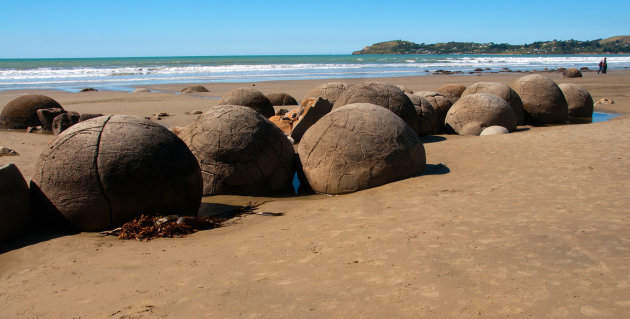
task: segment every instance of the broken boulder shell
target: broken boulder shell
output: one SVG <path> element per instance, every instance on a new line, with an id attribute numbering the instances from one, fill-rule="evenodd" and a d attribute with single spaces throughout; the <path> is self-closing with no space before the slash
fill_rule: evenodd
<path id="1" fill-rule="evenodd" d="M 31 187 L 36 195 L 38 209 L 51 216 L 61 216 L 77 229 L 84 231 L 97 231 L 114 228 L 142 214 L 162 214 L 196 215 L 201 200 L 202 182 L 198 162 L 186 146 L 177 136 L 164 127 L 145 119 L 126 115 L 100 116 L 77 124 L 58 135 L 41 155 L 37 164 Z"/>
<path id="2" fill-rule="evenodd" d="M 399 117 L 381 106 L 365 103 L 356 103 L 341 107 L 325 115 L 305 133 L 298 147 L 299 156 L 307 181 L 315 192 L 330 194 L 342 194 L 378 186 L 420 173 L 426 165 L 426 159 L 424 147 L 416 133 Z"/>
<path id="3" fill-rule="evenodd" d="M 298 105 L 298 103 L 295 98 L 290 95 L 286 93 L 276 92 L 272 93 L 270 93 L 266 95 L 266 96 L 272 104 L 274 106 L 294 105 Z"/>
<path id="4" fill-rule="evenodd" d="M 252 195 L 267 194 L 286 190 L 290 187 L 295 171 L 293 159 L 295 154 L 292 144 L 284 133 L 266 118 L 257 112 L 248 107 L 232 105 L 221 105 L 210 109 L 197 119 L 182 132 L 180 136 L 198 160 L 200 164 L 203 177 L 203 195 L 225 194 Z"/>

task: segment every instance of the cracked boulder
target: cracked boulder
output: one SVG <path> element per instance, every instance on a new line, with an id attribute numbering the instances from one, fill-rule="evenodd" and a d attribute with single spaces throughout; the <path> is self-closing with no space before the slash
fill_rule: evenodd
<path id="1" fill-rule="evenodd" d="M 438 121 L 440 124 L 439 131 L 436 133 L 441 133 L 445 132 L 445 128 L 444 124 L 446 115 L 448 111 L 453 104 L 451 100 L 445 96 L 437 92 L 427 91 L 418 91 L 413 94 L 423 98 L 430 102 L 434 109 L 437 115 Z"/>
<path id="2" fill-rule="evenodd" d="M 414 94 L 407 94 L 410 99 L 414 105 L 419 121 L 419 127 L 418 136 L 424 136 L 436 134 L 439 134 L 442 125 L 439 121 L 437 114 L 432 104 L 426 99 Z"/>
<path id="3" fill-rule="evenodd" d="M 332 104 L 334 104 L 342 93 L 346 91 L 350 86 L 349 84 L 342 82 L 328 82 L 330 83 L 325 83 L 318 86 L 307 93 L 302 102 L 301 105 L 305 104 L 305 101 L 309 99 L 323 98 L 328 100 Z"/>
<path id="4" fill-rule="evenodd" d="M 248 88 L 239 88 L 227 92 L 221 99 L 218 104 L 221 105 L 235 105 L 248 107 L 262 114 L 265 118 L 269 118 L 275 114 L 275 111 L 271 102 L 264 94 L 256 90 Z"/>
<path id="5" fill-rule="evenodd" d="M 381 106 L 389 110 L 400 117 L 406 123 L 417 133 L 419 129 L 418 118 L 414 105 L 407 95 L 395 85 L 382 82 L 369 82 L 356 85 L 351 87 L 344 92 L 333 105 L 333 111 L 345 105 L 357 103 L 367 103 Z"/>
<path id="6" fill-rule="evenodd" d="M 462 95 L 462 93 L 466 90 L 466 86 L 465 86 L 461 84 L 446 84 L 437 89 L 437 92 L 445 96 L 450 99 L 453 103 L 457 102 Z"/>
<path id="7" fill-rule="evenodd" d="M 97 231 L 114 228 L 142 214 L 181 215 L 196 215 L 201 202 L 202 182 L 198 162 L 186 146 L 177 136 L 164 127 L 142 118 L 123 115 L 113 115 L 94 118 L 74 125 L 57 136 L 40 156 L 31 185 L 39 210 L 45 211 L 46 216 L 61 216 L 73 226 L 81 231 Z"/>
<path id="8" fill-rule="evenodd" d="M 0 114 L 0 126 L 1 126 L 11 129 L 24 129 L 41 125 L 37 112 L 40 109 L 59 109 L 63 110 L 62 106 L 56 101 L 49 97 L 41 95 L 23 95 L 9 102 L 2 110 Z"/>
<path id="9" fill-rule="evenodd" d="M 305 133 L 298 147 L 299 156 L 305 176 L 313 190 L 320 193 L 333 194 L 347 193 L 378 186 L 420 173 L 426 165 L 426 159 L 424 147 L 418 136 L 400 117 L 380 106 L 366 103 L 356 103 L 341 107 L 325 115 Z"/>
<path id="10" fill-rule="evenodd" d="M 212 108 L 203 114 L 183 131 L 180 136 L 198 160 L 201 168 L 203 179 L 203 195 L 223 194 L 254 195 L 267 194 L 282 191 L 289 189 L 295 172 L 294 161 L 295 152 L 292 144 L 284 133 L 272 123 L 260 114 L 247 107 L 232 105 L 223 105 Z"/>
<path id="11" fill-rule="evenodd" d="M 495 95 L 505 100 L 513 109 L 517 118 L 517 125 L 524 125 L 524 117 L 523 104 L 520 97 L 509 85 L 498 82 L 478 82 L 471 85 L 462 93 L 462 97 L 468 95 L 478 93 L 487 93 Z"/>
<path id="12" fill-rule="evenodd" d="M 491 94 L 485 93 L 478 93 L 464 96 L 450 108 L 445 120 L 447 125 L 460 135 L 479 135 L 486 127 L 495 126 L 503 126 L 511 132 L 516 129 L 516 116 L 508 103 L 503 99 Z"/>
<path id="13" fill-rule="evenodd" d="M 298 103 L 295 98 L 290 95 L 286 93 L 279 93 L 275 92 L 277 93 L 270 93 L 266 95 L 266 96 L 272 104 L 274 106 L 279 106 L 290 105 L 288 106 L 298 105 Z"/>
<path id="14" fill-rule="evenodd" d="M 567 102 L 562 92 L 556 83 L 549 78 L 538 74 L 532 74 L 521 77 L 510 85 L 520 97 L 522 101 L 524 110 L 524 122 L 527 124 L 539 124 L 562 123 L 568 119 L 568 107 Z"/>
<path id="15" fill-rule="evenodd" d="M 0 166 L 0 243 L 7 239 L 15 236 L 24 231 L 26 225 L 29 220 L 31 211 L 29 189 L 26 182 L 18 168 L 13 164 Z"/>
<path id="16" fill-rule="evenodd" d="M 558 85 L 564 95 L 568 105 L 568 115 L 572 117 L 592 117 L 594 106 L 592 97 L 588 91 L 582 87 L 578 85 L 571 83 L 563 83 Z"/>

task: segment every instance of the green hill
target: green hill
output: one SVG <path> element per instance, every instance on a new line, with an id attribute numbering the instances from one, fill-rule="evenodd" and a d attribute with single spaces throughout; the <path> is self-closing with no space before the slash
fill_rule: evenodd
<path id="1" fill-rule="evenodd" d="M 504 43 L 497 44 L 493 43 L 455 42 L 428 44 L 423 43 L 419 44 L 413 42 L 400 40 L 389 41 L 377 43 L 366 47 L 359 51 L 352 52 L 355 54 L 529 54 L 533 55 L 542 54 L 603 54 L 630 53 L 630 36 L 617 36 L 604 39 L 600 39 L 585 41 L 571 40 L 557 41 L 559 40 L 534 42 L 529 44 L 515 45 Z"/>

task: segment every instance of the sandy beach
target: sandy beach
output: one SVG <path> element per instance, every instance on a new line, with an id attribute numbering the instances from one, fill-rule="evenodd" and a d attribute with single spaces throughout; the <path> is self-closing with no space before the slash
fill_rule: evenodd
<path id="1" fill-rule="evenodd" d="M 215 203 L 242 205 L 252 202 L 263 203 L 258 211 L 278 214 L 239 216 L 227 222 L 224 227 L 200 232 L 182 238 L 158 239 L 148 242 L 126 241 L 93 233 L 61 234 L 34 232 L 0 245 L 0 318 L 495 318 L 630 318 L 630 115 L 630 71 L 617 71 L 604 75 L 584 71 L 584 78 L 563 79 L 559 73 L 542 73 L 558 83 L 576 83 L 589 90 L 595 101 L 608 97 L 616 103 L 596 106 L 595 111 L 621 113 L 612 120 L 598 123 L 539 127 L 521 126 L 516 133 L 494 136 L 439 135 L 423 138 L 428 164 L 422 175 L 339 197 L 322 195 L 263 197 L 216 196 L 203 198 L 202 209 L 211 209 Z M 168 127 L 189 125 L 196 117 L 187 113 L 216 106 L 220 97 L 231 89 L 246 86 L 265 93 L 286 92 L 299 100 L 316 85 L 340 80 L 307 80 L 246 83 L 206 83 L 209 93 L 176 94 L 185 84 L 143 86 L 155 92 L 137 93 L 107 91 L 76 93 L 57 91 L 0 91 L 0 106 L 25 93 L 45 94 L 57 100 L 65 109 L 84 113 L 127 114 L 145 117 L 162 111 L 171 114 L 156 122 Z M 15 163 L 29 181 L 39 155 L 54 136 L 1 130 L 0 143 L 21 155 L 0 157 L 0 165 Z M 520 72 L 476 75 L 442 75 L 375 79 L 405 86 L 415 91 L 434 90 L 447 83 L 470 84 L 481 81 L 511 82 L 524 74 Z M 343 82 L 356 83 L 371 79 L 348 79 Z"/>

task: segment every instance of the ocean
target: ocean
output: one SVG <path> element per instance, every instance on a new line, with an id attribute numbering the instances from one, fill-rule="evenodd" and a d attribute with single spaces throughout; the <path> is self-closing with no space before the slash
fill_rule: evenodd
<path id="1" fill-rule="evenodd" d="M 74 92 L 86 87 L 108 90 L 131 91 L 133 87 L 152 84 L 181 83 L 252 82 L 276 80 L 325 79 L 350 78 L 418 76 L 429 75 L 438 70 L 459 71 L 466 74 L 480 68 L 487 72 L 497 72 L 505 68 L 515 71 L 527 71 L 549 69 L 587 67 L 595 71 L 603 55 L 558 55 L 548 56 L 514 55 L 285 55 L 267 56 L 235 56 L 94 58 L 14 59 L 0 59 L 0 90 L 23 89 L 54 89 Z M 608 56 L 608 70 L 630 69 L 630 55 Z"/>

